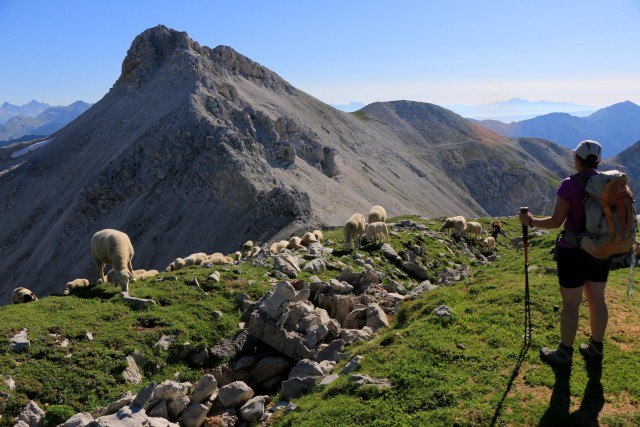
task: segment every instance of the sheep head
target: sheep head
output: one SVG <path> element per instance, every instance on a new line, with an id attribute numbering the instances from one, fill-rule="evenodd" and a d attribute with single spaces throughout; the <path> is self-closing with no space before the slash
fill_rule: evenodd
<path id="1" fill-rule="evenodd" d="M 114 275 L 114 279 L 115 283 L 119 284 L 121 288 L 122 292 L 127 292 L 128 294 L 128 290 L 129 280 L 133 281 L 134 278 L 131 272 L 127 269 L 126 269 L 116 271 Z"/>

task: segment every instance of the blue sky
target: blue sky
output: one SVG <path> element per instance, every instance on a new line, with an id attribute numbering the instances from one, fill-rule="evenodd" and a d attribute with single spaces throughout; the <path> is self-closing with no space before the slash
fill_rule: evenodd
<path id="1" fill-rule="evenodd" d="M 307 1 L 123 0 L 97 1 L 77 0 L 0 0 L 0 101 L 21 105 L 33 99 L 55 105 L 66 105 L 76 100 L 94 103 L 106 94 L 120 74 L 121 64 L 134 38 L 146 29 L 161 24 L 186 33 L 199 44 L 210 47 L 227 45 L 275 72 L 296 87 L 329 104 L 365 103 L 405 99 L 442 105 L 490 103 L 515 98 L 567 102 L 600 107 L 627 100 L 640 104 L 640 0 L 453 0 L 423 1 L 341 0 Z"/>

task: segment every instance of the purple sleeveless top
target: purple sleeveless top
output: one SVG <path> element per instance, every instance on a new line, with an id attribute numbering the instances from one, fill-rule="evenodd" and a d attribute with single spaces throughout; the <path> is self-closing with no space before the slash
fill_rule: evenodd
<path id="1" fill-rule="evenodd" d="M 564 221 L 564 229 L 581 233 L 585 219 L 585 215 L 583 203 L 586 194 L 584 183 L 577 178 L 568 177 L 564 179 L 555 194 L 568 203 L 570 207 L 568 214 Z M 597 170 L 590 170 L 579 173 L 584 177 L 587 178 L 597 174 Z M 568 242 L 563 238 L 561 238 L 559 244 L 564 247 L 569 248 L 575 248 L 576 246 Z"/>

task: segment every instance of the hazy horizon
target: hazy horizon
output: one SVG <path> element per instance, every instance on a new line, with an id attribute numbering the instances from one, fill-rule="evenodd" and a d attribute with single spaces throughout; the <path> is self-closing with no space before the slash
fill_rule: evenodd
<path id="1" fill-rule="evenodd" d="M 4 41 L 3 62 L 12 66 L 0 67 L 0 98 L 18 106 L 35 98 L 54 105 L 67 105 L 78 99 L 93 104 L 103 97 L 119 77 L 122 63 L 134 38 L 145 30 L 160 24 L 185 33 L 202 46 L 226 45 L 282 76 L 291 84 L 330 105 L 342 105 L 406 99 L 440 105 L 480 105 L 517 98 L 574 103 L 601 107 L 628 100 L 640 105 L 639 56 L 640 32 L 635 29 L 640 18 L 640 2 L 629 0 L 602 2 L 598 0 L 528 0 L 517 2 L 503 0 L 487 3 L 464 0 L 445 2 L 411 0 L 396 4 L 381 0 L 342 2 L 332 0 L 319 4 L 285 0 L 275 3 L 190 0 L 177 4 L 169 0 L 91 2 L 32 0 L 16 2 L 0 2 L 0 35 Z"/>

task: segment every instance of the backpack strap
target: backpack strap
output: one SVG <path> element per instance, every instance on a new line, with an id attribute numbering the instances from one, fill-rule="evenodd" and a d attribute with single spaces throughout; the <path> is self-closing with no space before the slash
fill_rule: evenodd
<path id="1" fill-rule="evenodd" d="M 576 173 L 570 176 L 571 179 L 575 179 L 583 184 L 585 188 L 590 178 L 591 177 L 587 177 L 579 173 Z"/>

